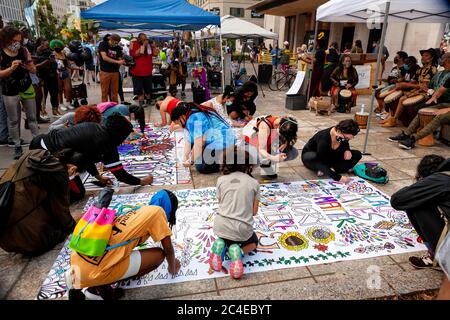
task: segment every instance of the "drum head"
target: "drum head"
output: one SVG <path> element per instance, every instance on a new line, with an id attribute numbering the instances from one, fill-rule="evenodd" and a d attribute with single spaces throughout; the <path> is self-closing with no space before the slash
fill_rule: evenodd
<path id="1" fill-rule="evenodd" d="M 418 111 L 419 114 L 428 115 L 434 115 L 437 110 L 439 110 L 438 108 L 426 107 L 427 108 L 423 108 Z"/>
<path id="2" fill-rule="evenodd" d="M 380 90 L 380 94 L 384 92 L 386 92 L 390 91 L 396 87 L 394 86 L 396 85 L 392 84 L 390 85 L 389 85 L 385 87 Z"/>
<path id="3" fill-rule="evenodd" d="M 404 106 L 409 106 L 414 105 L 421 102 L 425 100 L 425 97 L 422 95 L 416 95 L 416 96 L 405 99 L 403 103 Z"/>
<path id="4" fill-rule="evenodd" d="M 385 98 L 384 102 L 386 103 L 390 103 L 400 98 L 403 94 L 403 92 L 401 91 L 394 91 L 394 92 L 390 94 Z"/>
<path id="5" fill-rule="evenodd" d="M 352 92 L 351 91 L 347 89 L 342 89 L 344 90 L 340 90 L 339 94 L 344 98 L 350 98 L 352 94 Z"/>

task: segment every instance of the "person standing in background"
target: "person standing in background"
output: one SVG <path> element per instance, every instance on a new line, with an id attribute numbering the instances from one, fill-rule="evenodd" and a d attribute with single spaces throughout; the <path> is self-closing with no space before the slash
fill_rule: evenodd
<path id="1" fill-rule="evenodd" d="M 108 40 L 101 42 L 99 46 L 100 58 L 100 69 L 101 99 L 102 102 L 107 102 L 109 93 L 111 90 L 111 101 L 118 102 L 119 78 L 119 67 L 126 62 L 122 59 L 122 50 L 119 45 L 121 38 L 118 34 L 112 34 Z"/>

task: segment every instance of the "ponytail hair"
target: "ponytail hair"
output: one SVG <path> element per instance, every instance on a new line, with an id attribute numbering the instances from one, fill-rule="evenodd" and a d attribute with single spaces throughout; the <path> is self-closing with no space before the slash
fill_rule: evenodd
<path id="1" fill-rule="evenodd" d="M 296 119 L 291 117 L 285 117 L 287 118 L 282 118 L 280 122 L 279 129 L 280 140 L 281 144 L 286 144 L 286 151 L 288 151 L 292 149 L 297 140 L 298 123 Z"/>

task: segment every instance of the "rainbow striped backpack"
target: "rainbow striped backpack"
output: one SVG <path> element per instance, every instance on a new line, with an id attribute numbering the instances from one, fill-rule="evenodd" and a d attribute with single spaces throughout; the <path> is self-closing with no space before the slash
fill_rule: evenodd
<path id="1" fill-rule="evenodd" d="M 102 256 L 108 248 L 108 243 L 111 237 L 116 211 L 106 208 L 98 208 L 94 206 L 91 206 L 86 213 L 80 220 L 76 226 L 69 244 L 68 247 L 76 252 L 89 256 Z"/>

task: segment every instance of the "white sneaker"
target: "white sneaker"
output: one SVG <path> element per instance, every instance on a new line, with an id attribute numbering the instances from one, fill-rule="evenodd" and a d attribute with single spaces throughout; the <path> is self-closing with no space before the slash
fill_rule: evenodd
<path id="1" fill-rule="evenodd" d="M 67 108 L 71 110 L 74 110 L 76 108 L 72 105 L 70 104 L 66 106 L 68 107 Z"/>
<path id="2" fill-rule="evenodd" d="M 65 111 L 67 111 L 68 110 L 66 106 L 62 104 L 59 106 L 60 110 Z"/>

